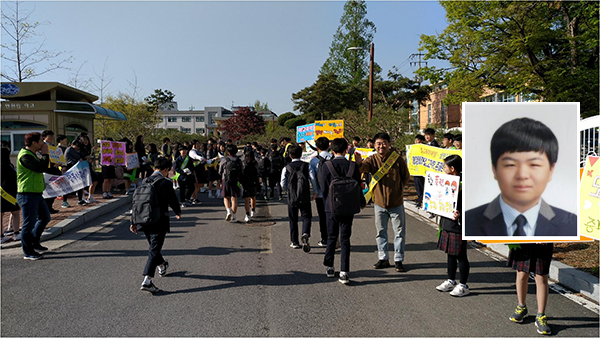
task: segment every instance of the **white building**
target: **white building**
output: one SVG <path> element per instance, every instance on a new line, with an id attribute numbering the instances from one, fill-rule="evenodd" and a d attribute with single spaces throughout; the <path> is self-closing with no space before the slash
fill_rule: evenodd
<path id="1" fill-rule="evenodd" d="M 189 134 L 198 134 L 207 136 L 218 128 L 215 118 L 227 118 L 233 116 L 233 113 L 228 109 L 221 107 L 206 107 L 202 110 L 192 110 L 184 111 L 178 110 L 177 102 L 169 102 L 160 106 L 161 121 L 156 126 L 157 128 L 168 129 L 176 129 Z"/>

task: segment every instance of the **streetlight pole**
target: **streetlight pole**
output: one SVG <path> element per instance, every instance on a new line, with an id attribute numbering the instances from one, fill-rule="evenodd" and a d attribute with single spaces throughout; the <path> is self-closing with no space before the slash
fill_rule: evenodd
<path id="1" fill-rule="evenodd" d="M 371 122 L 373 113 L 373 79 L 374 57 L 374 44 L 375 43 L 371 42 L 370 49 L 370 62 L 369 83 L 369 95 L 368 99 L 369 103 L 369 108 L 368 121 Z M 348 50 L 354 50 L 363 49 L 365 48 L 359 47 L 349 47 Z"/>

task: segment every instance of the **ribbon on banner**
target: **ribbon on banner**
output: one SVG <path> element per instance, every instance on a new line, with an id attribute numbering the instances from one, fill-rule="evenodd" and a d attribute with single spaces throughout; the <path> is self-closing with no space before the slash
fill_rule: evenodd
<path id="1" fill-rule="evenodd" d="M 382 167 L 373 175 L 370 183 L 368 192 L 364 195 L 367 203 L 372 199 L 373 194 L 373 190 L 376 185 L 389 171 L 393 165 L 400 156 L 396 151 L 393 151 Z"/>
<path id="2" fill-rule="evenodd" d="M 10 203 L 14 205 L 16 205 L 17 202 L 15 197 L 10 194 L 4 190 L 4 189 L 0 187 L 1 191 L 1 197 L 3 198 Z"/>

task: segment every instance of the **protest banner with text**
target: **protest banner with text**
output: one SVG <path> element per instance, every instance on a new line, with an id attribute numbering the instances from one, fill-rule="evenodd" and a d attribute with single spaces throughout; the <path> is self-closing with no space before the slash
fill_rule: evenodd
<path id="1" fill-rule="evenodd" d="M 344 138 L 344 120 L 324 120 L 322 121 L 315 121 L 315 139 L 322 137 L 326 137 L 331 140 L 338 138 Z"/>
<path id="2" fill-rule="evenodd" d="M 443 173 L 444 159 L 450 155 L 458 155 L 462 157 L 462 150 L 454 150 L 446 149 L 420 144 L 406 145 L 407 163 L 410 175 L 415 176 L 425 176 L 426 171 L 435 171 L 433 172 Z"/>
<path id="3" fill-rule="evenodd" d="M 101 145 L 101 165 L 125 165 L 125 152 L 126 146 L 125 142 L 116 142 L 104 140 L 100 141 Z"/>
<path id="4" fill-rule="evenodd" d="M 44 173 L 44 178 L 46 186 L 43 192 L 43 198 L 49 198 L 66 195 L 84 188 L 85 187 L 92 185 L 92 181 L 90 171 L 90 167 L 88 161 L 80 161 L 74 166 L 62 175 L 53 175 Z"/>

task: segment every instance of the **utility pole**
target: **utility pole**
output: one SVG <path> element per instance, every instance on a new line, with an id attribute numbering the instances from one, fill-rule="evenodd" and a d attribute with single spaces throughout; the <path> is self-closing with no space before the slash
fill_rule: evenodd
<path id="1" fill-rule="evenodd" d="M 418 62 L 410 62 L 410 66 L 418 65 L 418 69 L 422 68 L 421 67 L 421 64 L 424 63 L 426 67 L 427 66 L 427 62 L 425 61 L 421 61 L 421 57 L 425 55 L 421 53 L 414 53 L 416 54 L 411 54 L 408 59 L 414 59 L 418 56 Z M 420 128 L 420 117 L 419 119 L 420 113 L 420 100 L 418 100 L 417 103 L 417 122 L 419 130 Z M 418 83 L 419 87 L 421 86 L 421 81 L 422 83 L 423 78 L 417 75 L 416 77 L 415 75 L 415 79 Z"/>
<path id="2" fill-rule="evenodd" d="M 370 123 L 372 118 L 373 112 L 373 78 L 374 56 L 374 44 L 375 43 L 371 42 L 370 51 L 370 67 L 369 88 L 369 115 L 368 120 Z"/>

